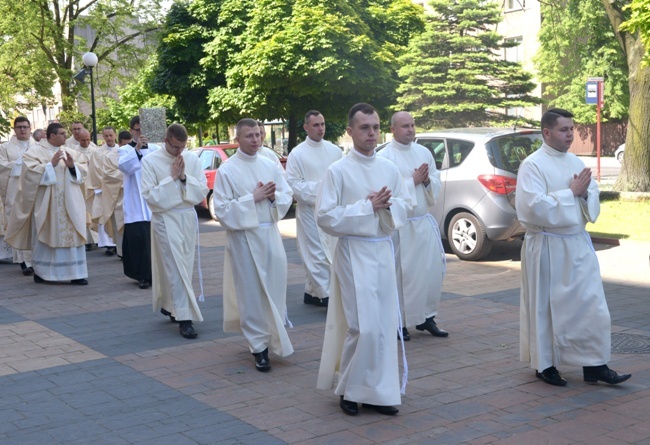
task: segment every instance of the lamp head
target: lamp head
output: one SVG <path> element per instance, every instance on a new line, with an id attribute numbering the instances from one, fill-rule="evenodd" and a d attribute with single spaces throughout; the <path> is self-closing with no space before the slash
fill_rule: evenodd
<path id="1" fill-rule="evenodd" d="M 87 52 L 82 56 L 82 60 L 85 66 L 92 68 L 96 66 L 98 62 L 98 58 L 96 54 L 92 52 Z"/>

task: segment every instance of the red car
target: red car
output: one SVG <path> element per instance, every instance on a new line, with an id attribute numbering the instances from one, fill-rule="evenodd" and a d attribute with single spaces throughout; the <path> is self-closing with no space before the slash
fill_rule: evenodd
<path id="1" fill-rule="evenodd" d="M 209 192 L 205 199 L 199 206 L 208 210 L 213 220 L 219 221 L 214 211 L 214 207 L 212 197 L 213 189 L 218 168 L 224 162 L 236 152 L 238 148 L 238 144 L 222 144 L 202 147 L 195 150 L 206 176 Z M 277 156 L 283 167 L 286 168 L 286 158 L 274 152 Z"/>

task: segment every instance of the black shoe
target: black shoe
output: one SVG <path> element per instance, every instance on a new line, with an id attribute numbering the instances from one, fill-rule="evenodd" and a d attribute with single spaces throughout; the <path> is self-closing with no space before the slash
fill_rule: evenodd
<path id="1" fill-rule="evenodd" d="M 71 284 L 78 285 L 88 285 L 88 280 L 84 278 L 80 279 L 75 279 L 70 281 Z"/>
<path id="2" fill-rule="evenodd" d="M 269 371 L 271 367 L 270 365 L 270 361 L 268 357 L 268 347 L 265 350 L 259 353 L 253 353 L 255 360 L 255 366 L 257 370 L 261 372 L 265 372 Z"/>
<path id="3" fill-rule="evenodd" d="M 321 307 L 327 307 L 328 305 L 329 298 L 325 298 L 321 299 L 317 297 L 315 297 L 307 293 L 304 293 L 304 300 L 303 298 L 304 304 L 306 304 L 313 305 Z"/>
<path id="4" fill-rule="evenodd" d="M 88 252 L 92 250 L 93 250 L 93 244 L 85 244 L 85 251 Z"/>
<path id="5" fill-rule="evenodd" d="M 368 408 L 373 409 L 377 412 L 384 415 L 392 416 L 396 415 L 399 411 L 398 409 L 392 406 L 387 406 L 375 405 L 364 403 L 361 405 L 365 408 Z"/>
<path id="6" fill-rule="evenodd" d="M 163 308 L 162 307 L 160 311 L 164 316 L 168 316 L 173 323 L 178 323 L 178 320 L 168 311 Z"/>
<path id="7" fill-rule="evenodd" d="M 536 377 L 543 380 L 545 383 L 556 386 L 566 386 L 568 381 L 564 380 L 558 370 L 554 367 L 550 367 L 541 372 L 536 371 Z"/>
<path id="8" fill-rule="evenodd" d="M 21 262 L 20 264 L 19 262 L 19 266 L 20 266 L 22 271 L 25 271 L 27 268 L 27 266 L 25 262 Z"/>
<path id="9" fill-rule="evenodd" d="M 23 270 L 22 271 L 23 275 L 28 276 L 29 276 L 33 275 L 34 271 L 33 267 L 28 267 Z"/>
<path id="10" fill-rule="evenodd" d="M 41 277 L 34 273 L 33 278 L 35 283 L 45 283 L 45 280 L 41 278 Z"/>
<path id="11" fill-rule="evenodd" d="M 116 248 L 117 247 L 107 247 L 105 251 L 105 255 L 108 256 L 112 256 L 116 254 L 117 253 Z"/>
<path id="12" fill-rule="evenodd" d="M 448 332 L 437 327 L 437 325 L 433 319 L 435 317 L 432 317 L 425 319 L 425 322 L 421 324 L 416 326 L 416 330 L 422 331 L 426 330 L 436 337 L 446 337 L 450 334 Z"/>
<path id="13" fill-rule="evenodd" d="M 148 281 L 144 280 L 139 280 L 138 285 L 140 289 L 148 289 L 150 285 L 150 284 Z"/>
<path id="14" fill-rule="evenodd" d="M 590 383 L 596 383 L 599 381 L 614 385 L 628 380 L 631 376 L 631 374 L 620 374 L 610 369 L 606 364 L 601 366 L 591 367 L 583 367 L 583 371 L 584 381 Z"/>
<path id="15" fill-rule="evenodd" d="M 197 337 L 198 335 L 195 330 L 192 324 L 192 320 L 187 320 L 183 321 L 180 321 L 179 332 L 180 330 L 180 335 L 188 339 L 193 339 Z"/>
<path id="16" fill-rule="evenodd" d="M 402 330 L 402 336 L 404 341 L 410 341 L 410 334 L 406 327 L 403 327 Z M 398 340 L 400 339 L 399 328 L 397 336 Z"/>
<path id="17" fill-rule="evenodd" d="M 344 399 L 344 396 L 340 396 L 340 403 L 339 405 L 343 412 L 351 416 L 355 416 L 359 413 L 358 404 L 355 402 L 348 401 Z"/>

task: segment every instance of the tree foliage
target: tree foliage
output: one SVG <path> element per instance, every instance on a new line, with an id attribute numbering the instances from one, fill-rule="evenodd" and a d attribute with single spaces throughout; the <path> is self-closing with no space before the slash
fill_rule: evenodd
<path id="1" fill-rule="evenodd" d="M 59 82 L 64 111 L 68 112 L 73 109 L 77 92 L 87 93 L 87 87 L 74 84 L 71 80 L 75 72 L 83 67 L 80 55 L 87 51 L 94 51 L 99 59 L 97 90 L 99 96 L 108 95 L 121 79 L 148 58 L 148 35 L 159 28 L 160 0 L 90 0 L 82 2 L 78 0 L 34 0 L 18 3 L 12 0 L 0 0 L 0 13 L 4 40 L 12 45 L 0 45 L 0 61 L 14 60 L 14 76 L 32 83 L 31 97 L 35 102 L 52 101 L 52 84 Z M 20 93 L 25 89 L 16 84 L 13 93 Z"/>
<path id="2" fill-rule="evenodd" d="M 629 104 L 628 71 L 627 62 L 604 9 L 601 0 L 553 0 L 541 4 L 541 13 L 544 18 L 539 35 L 540 48 L 535 58 L 538 80 L 544 84 L 544 96 L 549 99 L 549 105 L 571 110 L 577 122 L 589 124 L 596 122 L 596 107 L 585 103 L 585 85 L 589 77 L 605 77 L 604 105 L 602 112 L 602 121 L 627 119 Z"/>
<path id="3" fill-rule="evenodd" d="M 335 0 L 328 2 L 316 0 L 196 0 L 184 8 L 191 14 L 182 22 L 190 25 L 191 30 L 166 33 L 164 41 L 168 52 L 174 43 L 190 44 L 190 53 L 198 55 L 184 66 L 179 59 L 161 57 L 157 80 L 168 87 L 163 91 L 170 93 L 175 83 L 193 84 L 202 93 L 206 87 L 211 118 L 231 122 L 244 115 L 266 118 L 284 118 L 289 120 L 290 148 L 296 143 L 298 117 L 309 109 L 318 109 L 330 120 L 343 119 L 350 106 L 355 102 L 367 101 L 381 108 L 386 107 L 393 101 L 396 84 L 397 57 L 413 33 L 421 27 L 420 9 L 407 0 L 367 0 L 355 1 Z M 178 99 L 184 87 L 176 85 L 177 90 L 172 94 Z"/>
<path id="4" fill-rule="evenodd" d="M 650 44 L 650 0 L 632 0 L 626 7 L 630 14 L 628 20 L 622 25 L 622 29 L 633 33 L 638 32 L 640 35 L 640 39 L 646 50 L 645 56 L 643 62 L 645 66 L 650 66 Z"/>
<path id="5" fill-rule="evenodd" d="M 522 120 L 506 114 L 506 109 L 539 103 L 539 99 L 530 95 L 535 86 L 531 80 L 532 76 L 524 71 L 519 63 L 505 61 L 502 57 L 504 49 L 513 46 L 493 30 L 502 19 L 498 3 L 475 0 L 430 0 L 429 4 L 433 9 L 432 15 L 428 16 L 425 31 L 411 41 L 407 52 L 399 59 L 402 64 L 399 74 L 403 81 L 399 89 L 398 109 L 409 110 L 421 125 L 432 127 L 476 126 Z"/>

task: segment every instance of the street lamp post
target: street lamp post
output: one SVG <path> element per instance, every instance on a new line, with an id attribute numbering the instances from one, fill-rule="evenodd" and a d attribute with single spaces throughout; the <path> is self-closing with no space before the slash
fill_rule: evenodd
<path id="1" fill-rule="evenodd" d="M 92 52 L 86 52 L 82 58 L 83 62 L 86 67 L 87 74 L 91 75 L 90 76 L 91 96 L 91 114 L 93 129 L 92 138 L 93 136 L 93 142 L 97 144 L 96 111 L 95 110 L 94 86 L 93 75 L 93 68 L 98 64 L 98 58 L 96 54 Z"/>

